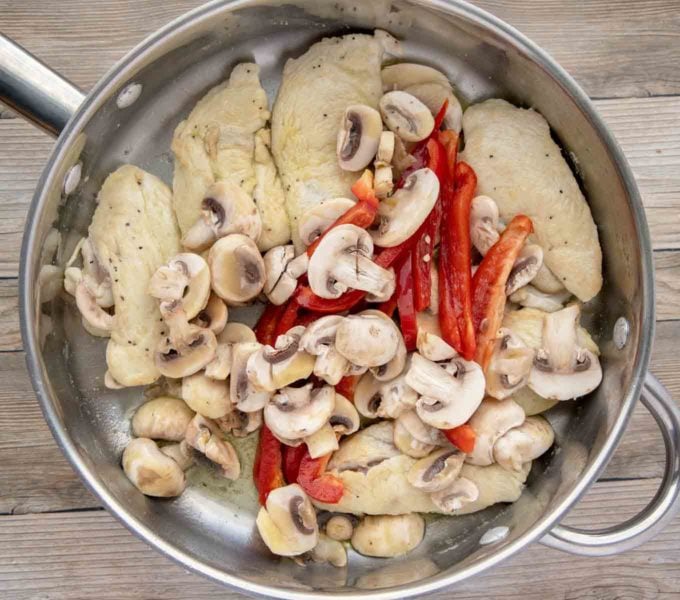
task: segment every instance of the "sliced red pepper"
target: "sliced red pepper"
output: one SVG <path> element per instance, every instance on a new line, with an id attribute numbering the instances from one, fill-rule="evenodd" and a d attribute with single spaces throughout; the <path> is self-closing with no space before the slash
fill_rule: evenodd
<path id="1" fill-rule="evenodd" d="M 300 306 L 293 295 L 284 306 L 284 309 L 280 315 L 275 332 L 276 334 L 275 340 L 280 335 L 287 333 L 289 329 L 290 329 L 296 325 L 298 320 L 298 314 L 300 310 Z"/>
<path id="2" fill-rule="evenodd" d="M 297 482 L 301 461 L 307 452 L 307 448 L 305 444 L 301 444 L 300 446 L 294 447 L 283 445 L 283 471 L 286 482 L 290 484 Z"/>
<path id="3" fill-rule="evenodd" d="M 412 261 L 409 256 L 403 263 L 398 270 L 397 288 L 397 306 L 399 314 L 400 327 L 407 350 L 412 351 L 416 349 L 417 331 L 416 313 L 414 303 Z"/>
<path id="4" fill-rule="evenodd" d="M 463 424 L 463 425 L 447 430 L 443 430 L 444 434 L 451 443 L 463 452 L 469 454 L 474 450 L 476 439 L 476 434 L 472 427 L 468 424 Z"/>
<path id="5" fill-rule="evenodd" d="M 344 491 L 344 484 L 335 476 L 325 472 L 326 467 L 331 456 L 331 453 L 316 459 L 312 459 L 307 451 L 301 460 L 297 482 L 309 496 L 314 499 L 321 502 L 332 504 L 339 502 L 343 495 Z"/>
<path id="6" fill-rule="evenodd" d="M 485 369 L 491 356 L 495 339 L 502 320 L 506 299 L 505 289 L 507 280 L 518 255 L 533 227 L 531 219 L 524 215 L 517 215 L 510 222 L 496 243 L 485 255 L 472 280 L 473 321 L 477 339 L 476 361 Z"/>
<path id="7" fill-rule="evenodd" d="M 257 340 L 263 344 L 273 345 L 276 339 L 276 331 L 279 320 L 286 307 L 285 305 L 276 305 L 268 303 L 254 328 Z"/>
<path id="8" fill-rule="evenodd" d="M 387 300 L 378 305 L 377 309 L 385 314 L 390 317 L 392 317 L 397 307 L 397 296 L 396 292 Z"/>
<path id="9" fill-rule="evenodd" d="M 359 377 L 357 376 L 344 376 L 335 386 L 335 391 L 349 400 L 349 401 L 354 402 L 354 396 L 355 390 Z"/>
<path id="10" fill-rule="evenodd" d="M 283 475 L 282 466 L 282 444 L 273 435 L 266 425 L 263 425 L 260 431 L 259 442 L 254 464 L 253 471 L 254 482 L 258 491 L 260 505 L 264 505 L 268 495 L 272 490 L 286 485 Z"/>
<path id="11" fill-rule="evenodd" d="M 298 314 L 295 324 L 295 326 L 302 326 L 306 327 L 316 320 L 320 318 L 320 315 L 310 312 L 305 311 L 301 314 Z"/>
<path id="12" fill-rule="evenodd" d="M 432 130 L 428 137 L 417 143 L 413 149 L 412 154 L 418 159 L 420 153 L 430 140 L 437 136 L 439 132 L 448 108 L 448 100 L 445 100 L 434 118 L 434 125 Z M 425 161 L 421 161 L 421 165 L 425 164 Z"/>
<path id="13" fill-rule="evenodd" d="M 307 248 L 307 255 L 311 257 L 318 246 L 322 238 L 332 229 L 340 225 L 348 224 L 352 224 L 362 228 L 369 228 L 373 223 L 378 207 L 379 201 L 375 194 L 373 187 L 373 176 L 370 170 L 365 170 L 360 179 L 355 182 L 351 189 L 354 195 L 358 198 L 358 202 L 344 213 L 320 236 Z"/>

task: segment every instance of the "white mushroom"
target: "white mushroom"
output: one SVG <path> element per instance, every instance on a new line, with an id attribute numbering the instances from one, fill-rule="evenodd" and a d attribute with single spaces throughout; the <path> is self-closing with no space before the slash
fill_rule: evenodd
<path id="1" fill-rule="evenodd" d="M 415 411 L 412 410 L 401 413 L 394 422 L 393 443 L 404 454 L 416 458 L 421 458 L 427 456 L 437 447 L 445 444 L 445 439 L 439 430 L 426 424 L 420 419 Z"/>
<path id="2" fill-rule="evenodd" d="M 110 314 L 98 304 L 96 298 L 91 292 L 84 281 L 80 281 L 76 286 L 75 291 L 75 298 L 77 307 L 81 314 L 83 319 L 88 325 L 96 330 L 108 333 L 113 329 L 114 320 L 114 316 Z"/>
<path id="3" fill-rule="evenodd" d="M 539 290 L 532 285 L 527 285 L 515 291 L 509 298 L 513 302 L 522 306 L 541 310 L 545 312 L 556 312 L 563 309 L 565 304 L 572 296 L 571 292 L 565 291 L 554 293 L 546 293 Z"/>
<path id="4" fill-rule="evenodd" d="M 527 244 L 522 249 L 517 257 L 508 277 L 506 284 L 506 294 L 509 296 L 522 287 L 530 283 L 538 273 L 543 263 L 543 251 L 540 245 L 532 244 Z"/>
<path id="5" fill-rule="evenodd" d="M 363 169 L 371 163 L 377 151 L 382 129 L 382 122 L 380 113 L 372 107 L 365 105 L 350 105 L 345 111 L 343 115 L 340 129 L 338 133 L 336 150 L 339 165 L 341 169 L 349 171 L 358 171 Z"/>
<path id="6" fill-rule="evenodd" d="M 471 240 L 474 247 L 484 256 L 488 251 L 499 239 L 499 210 L 495 201 L 487 196 L 478 196 L 472 199 L 470 215 L 470 228 Z"/>
<path id="7" fill-rule="evenodd" d="M 521 471 L 524 463 L 534 460 L 544 454 L 552 445 L 554 441 L 554 432 L 548 421 L 539 415 L 526 418 L 523 424 L 510 430 L 497 440 L 494 446 L 493 453 L 495 461 L 507 470 Z"/>
<path id="8" fill-rule="evenodd" d="M 389 558 L 398 556 L 408 553 L 419 545 L 423 538 L 425 529 L 425 524 L 421 515 L 416 513 L 401 515 L 390 515 L 366 516 L 354 530 L 351 540 L 351 544 L 356 551 L 366 556 L 381 557 Z"/>
<path id="9" fill-rule="evenodd" d="M 441 71 L 425 65 L 414 63 L 401 62 L 384 67 L 381 72 L 383 87 L 383 93 L 397 89 L 404 89 L 416 85 L 430 83 L 436 83 L 443 86 L 450 86 L 449 80 Z"/>
<path id="10" fill-rule="evenodd" d="M 574 399 L 592 392 L 602 381 L 602 371 L 598 357 L 589 350 L 578 345 L 577 329 L 580 317 L 580 307 L 575 304 L 556 312 L 544 316 L 542 347 L 537 350 L 529 378 L 529 386 L 537 393 L 547 399 L 564 400 Z"/>
<path id="11" fill-rule="evenodd" d="M 402 336 L 392 321 L 373 314 L 364 314 L 362 315 L 350 315 L 341 321 L 336 330 L 335 347 L 339 353 L 352 363 L 361 367 L 377 367 L 385 365 L 395 357 L 399 348 L 399 342 Z"/>
<path id="12" fill-rule="evenodd" d="M 149 281 L 148 290 L 150 295 L 164 302 L 171 302 L 183 310 L 187 320 L 193 319 L 206 307 L 210 294 L 210 271 L 206 262 L 200 255 L 189 253 L 181 253 L 172 258 L 167 264 L 158 268 Z"/>
<path id="13" fill-rule="evenodd" d="M 163 454 L 173 459 L 183 471 L 187 470 L 193 465 L 194 461 L 193 451 L 184 440 L 180 442 L 164 445 L 160 449 Z"/>
<path id="14" fill-rule="evenodd" d="M 436 175 L 430 168 L 423 168 L 415 171 L 407 176 L 402 187 L 391 196 L 380 202 L 377 217 L 377 227 L 369 231 L 375 245 L 382 247 L 393 247 L 399 245 L 413 235 L 423 223 L 432 210 L 439 195 L 440 184 Z"/>
<path id="15" fill-rule="evenodd" d="M 389 165 L 392 161 L 395 149 L 395 136 L 393 132 L 389 131 L 383 131 L 380 136 L 379 143 L 375 159 L 375 166 L 380 167 Z"/>
<path id="16" fill-rule="evenodd" d="M 347 566 L 347 552 L 343 544 L 320 532 L 317 544 L 311 551 L 310 556 L 314 562 L 323 563 L 328 563 L 335 567 L 341 568 Z"/>
<path id="17" fill-rule="evenodd" d="M 304 252 L 296 258 L 294 245 L 272 247 L 264 256 L 266 278 L 263 291 L 272 304 L 280 305 L 290 298 L 297 286 L 297 278 L 307 271 L 308 257 Z"/>
<path id="18" fill-rule="evenodd" d="M 225 381 L 230 374 L 232 361 L 232 349 L 230 344 L 224 343 L 218 343 L 216 349 L 215 356 L 210 363 L 207 364 L 205 368 L 205 374 L 208 378 Z"/>
<path id="19" fill-rule="evenodd" d="M 368 418 L 396 418 L 403 413 L 413 409 L 418 398 L 418 394 L 405 383 L 405 377 L 401 375 L 390 381 L 384 382 L 376 379 L 372 373 L 365 373 L 355 387 L 354 403 L 357 410 L 360 414 Z"/>
<path id="20" fill-rule="evenodd" d="M 208 259 L 210 269 L 212 290 L 230 305 L 240 305 L 256 297 L 263 289 L 265 282 L 265 268 L 263 259 L 254 241 L 245 235 L 239 234 L 232 234 L 219 240 L 210 248 Z"/>
<path id="21" fill-rule="evenodd" d="M 337 450 L 339 446 L 337 436 L 332 426 L 327 422 L 317 431 L 309 436 L 305 437 L 304 440 L 311 458 L 315 459 L 326 455 Z"/>
<path id="22" fill-rule="evenodd" d="M 434 127 L 434 119 L 428 107 L 414 96 L 404 91 L 391 91 L 383 95 L 379 102 L 380 112 L 387 127 L 403 140 L 409 142 L 415 142 L 425 139 L 432 131 Z"/>
<path id="23" fill-rule="evenodd" d="M 374 177 L 374 191 L 377 198 L 382 199 L 387 198 L 394 188 L 393 171 L 391 165 L 376 166 Z"/>
<path id="24" fill-rule="evenodd" d="M 444 85 L 434 82 L 416 84 L 405 88 L 404 91 L 414 96 L 427 106 L 433 116 L 436 116 L 446 100 L 448 103 L 444 118 L 442 123 L 445 129 L 454 131 L 458 133 L 462 130 L 462 108 L 450 85 Z"/>
<path id="25" fill-rule="evenodd" d="M 247 367 L 250 356 L 259 350 L 263 346 L 256 342 L 240 342 L 233 345 L 232 350 L 232 364 L 230 378 L 230 394 L 231 400 L 239 410 L 246 412 L 254 412 L 263 408 L 271 396 L 271 393 L 257 388 L 253 385 L 248 376 Z"/>
<path id="26" fill-rule="evenodd" d="M 420 355 L 429 360 L 435 362 L 447 361 L 457 356 L 457 352 L 439 336 L 419 328 L 418 330 L 416 346 Z"/>
<path id="27" fill-rule="evenodd" d="M 260 428 L 262 424 L 262 410 L 247 413 L 236 409 L 234 409 L 224 417 L 214 420 L 222 432 L 229 433 L 236 437 L 244 437 Z"/>
<path id="28" fill-rule="evenodd" d="M 309 284 L 313 292 L 320 297 L 330 299 L 337 298 L 350 288 L 362 290 L 379 296 L 388 288 L 394 284 L 394 273 L 377 265 L 371 260 L 373 253 L 373 242 L 370 235 L 364 230 L 354 225 L 347 224 L 333 228 L 323 237 L 316 251 L 309 260 L 308 271 Z"/>
<path id="29" fill-rule="evenodd" d="M 498 332 L 498 337 L 494 345 L 494 349 L 486 373 L 486 390 L 487 394 L 497 399 L 503 399 L 509 397 L 518 389 L 526 385 L 532 365 L 535 351 L 525 345 L 522 340 L 509 329 L 501 328 Z"/>
<path id="30" fill-rule="evenodd" d="M 357 431 L 360 426 L 360 417 L 355 405 L 344 396 L 336 392 L 334 408 L 328 422 L 336 434 L 343 435 L 349 435 Z"/>
<path id="31" fill-rule="evenodd" d="M 221 467 L 221 473 L 226 479 L 235 480 L 240 476 L 240 463 L 235 450 L 232 445 L 221 437 L 219 426 L 197 413 L 187 428 L 185 438 L 188 445 L 205 455 L 208 459 Z"/>
<path id="32" fill-rule="evenodd" d="M 196 412 L 205 417 L 213 419 L 222 417 L 229 413 L 232 409 L 231 399 L 229 393 L 229 387 L 225 381 L 213 379 L 202 373 L 197 373 L 183 378 L 182 383 L 182 398 L 191 409 Z"/>
<path id="33" fill-rule="evenodd" d="M 288 387 L 284 388 L 274 395 L 264 408 L 264 421 L 268 428 L 279 437 L 292 440 L 308 437 L 323 427 L 328 421 L 334 409 L 335 403 L 335 391 L 329 386 L 313 389 L 310 383 L 298 388 Z"/>
<path id="34" fill-rule="evenodd" d="M 520 426 L 525 421 L 525 414 L 521 407 L 510 398 L 503 400 L 498 400 L 486 397 L 468 423 L 475 433 L 475 443 L 473 451 L 467 455 L 466 462 L 474 465 L 483 466 L 491 465 L 494 461 L 493 454 L 493 447 L 497 440 L 512 428 Z"/>
<path id="35" fill-rule="evenodd" d="M 362 416 L 373 419 L 377 418 L 382 400 L 380 393 L 380 388 L 383 383 L 379 381 L 370 373 L 366 373 L 360 378 L 355 387 L 354 394 L 354 404 L 357 410 Z"/>
<path id="36" fill-rule="evenodd" d="M 156 350 L 155 363 L 160 373 L 169 378 L 178 379 L 195 373 L 202 369 L 214 359 L 217 346 L 215 335 L 212 331 L 188 323 L 181 312 L 177 313 L 167 308 L 161 311 L 171 330 L 169 337 L 163 339 Z"/>
<path id="37" fill-rule="evenodd" d="M 344 317 L 333 315 L 329 315 L 318 319 L 310 324 L 306 329 L 300 340 L 301 347 L 307 352 L 316 357 L 313 373 L 330 385 L 336 385 L 346 373 L 349 363 L 335 348 L 335 339 L 337 328 Z"/>
<path id="38" fill-rule="evenodd" d="M 445 365 L 439 365 L 415 353 L 412 357 L 410 366 L 406 373 L 406 383 L 422 395 L 416 405 L 417 414 L 424 422 L 441 429 L 449 429 L 464 424 L 475 411 L 483 399 L 485 383 L 483 372 L 478 364 L 458 357 L 453 359 Z"/>
<path id="39" fill-rule="evenodd" d="M 124 451 L 122 459 L 123 470 L 128 478 L 142 494 L 157 497 L 172 497 L 180 495 L 184 490 L 186 482 L 183 470 L 174 460 L 164 454 L 153 440 L 146 438 L 135 438 L 129 442 Z"/>
<path id="40" fill-rule="evenodd" d="M 356 520 L 356 517 L 347 515 L 337 514 L 330 517 L 326 523 L 325 528 L 326 535 L 330 538 L 337 541 L 347 541 L 351 538 Z"/>
<path id="41" fill-rule="evenodd" d="M 182 441 L 187 427 L 194 415 L 194 411 L 189 408 L 183 400 L 167 396 L 160 396 L 144 403 L 136 411 L 131 422 L 133 435 L 137 437 L 143 437 L 157 440 Z"/>
<path id="42" fill-rule="evenodd" d="M 459 475 L 465 461 L 465 454 L 456 448 L 448 446 L 435 451 L 415 463 L 408 471 L 407 478 L 410 484 L 426 492 L 436 492 L 447 488 Z"/>
<path id="43" fill-rule="evenodd" d="M 257 242 L 262 229 L 262 221 L 254 201 L 239 185 L 226 180 L 222 180 L 213 184 L 207 191 L 201 205 L 201 215 L 197 221 L 186 233 L 182 241 L 184 246 L 193 250 L 203 250 L 207 248 L 217 239 L 235 233 L 243 234 Z"/>
<path id="44" fill-rule="evenodd" d="M 379 310 L 367 309 L 358 314 L 361 316 L 367 315 L 382 318 L 391 327 L 393 327 L 399 341 L 396 353 L 387 363 L 375 367 L 371 367 L 370 370 L 378 381 L 391 381 L 402 373 L 406 364 L 407 354 L 407 350 L 401 332 L 392 319 L 383 312 Z"/>
<path id="45" fill-rule="evenodd" d="M 452 482 L 449 486 L 442 490 L 435 492 L 430 495 L 433 504 L 439 509 L 444 512 L 451 512 L 458 511 L 466 505 L 474 502 L 478 499 L 480 494 L 479 489 L 473 481 L 465 477 L 459 477 Z"/>
<path id="46" fill-rule="evenodd" d="M 220 334 L 217 335 L 217 341 L 221 344 L 233 344 L 243 342 L 256 342 L 256 336 L 253 330 L 245 324 L 236 322 L 229 322 L 225 327 Z"/>
<path id="47" fill-rule="evenodd" d="M 346 198 L 339 197 L 339 198 L 326 199 L 313 206 L 303 213 L 299 220 L 299 234 L 301 242 L 308 247 L 337 220 L 342 215 L 355 205 L 357 201 Z"/>
<path id="48" fill-rule="evenodd" d="M 205 308 L 202 309 L 192 321 L 192 323 L 200 327 L 210 329 L 216 336 L 223 330 L 226 325 L 228 318 L 228 310 L 226 305 L 223 300 L 219 298 L 216 294 L 211 294 Z"/>
<path id="49" fill-rule="evenodd" d="M 274 554 L 282 556 L 293 556 L 302 554 L 313 549 L 317 544 L 319 536 L 315 510 L 308 497 L 299 485 L 294 484 L 272 490 L 268 495 L 265 506 L 261 508 L 257 516 L 256 522 L 260 535 L 267 546 Z"/>

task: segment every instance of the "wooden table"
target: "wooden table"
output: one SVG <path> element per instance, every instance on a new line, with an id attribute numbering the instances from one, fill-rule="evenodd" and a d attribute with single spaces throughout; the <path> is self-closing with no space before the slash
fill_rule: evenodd
<path id="1" fill-rule="evenodd" d="M 17 311 L 17 277 L 23 222 L 37 179 L 55 142 L 0 107 L 0 407 L 0 599 L 189 599 L 241 597 L 181 569 L 129 534 L 82 485 L 57 448 L 42 417 L 25 370 Z M 477 3 L 511 23 L 548 50 L 585 88 L 623 147 L 640 185 L 654 242 L 658 299 L 658 325 L 651 368 L 678 399 L 680 395 L 680 166 L 680 0 L 484 0 Z M 535 545 L 493 571 L 433 598 L 575 599 L 670 598 L 680 595 L 680 518 L 654 540 L 624 555 L 600 559 L 578 558 Z M 198 3 L 190 0 L 114 0 L 88 1 L 0 0 L 0 29 L 86 90 L 126 51 L 151 32 Z M 613 524 L 637 512 L 656 491 L 664 468 L 662 441 L 651 417 L 638 406 L 621 445 L 603 477 L 567 519 L 567 523 L 594 528 Z"/>

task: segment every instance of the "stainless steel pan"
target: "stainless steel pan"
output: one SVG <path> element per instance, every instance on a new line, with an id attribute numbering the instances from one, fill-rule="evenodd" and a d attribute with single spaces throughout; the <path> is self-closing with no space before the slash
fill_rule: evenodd
<path id="1" fill-rule="evenodd" d="M 60 137 L 40 180 L 27 218 L 21 265 L 21 320 L 27 360 L 35 390 L 57 442 L 90 489 L 134 533 L 186 567 L 241 591 L 270 597 L 295 598 L 346 597 L 402 598 L 435 590 L 478 574 L 535 541 L 566 551 L 593 556 L 621 552 L 650 538 L 668 522 L 677 508 L 680 489 L 680 415 L 670 396 L 647 371 L 654 326 L 654 297 L 651 244 L 639 194 L 625 158 L 582 90 L 550 57 L 511 27 L 471 5 L 453 0 L 333 1 L 223 0 L 206 5 L 169 24 L 130 52 L 86 95 L 4 37 L 0 39 L 0 97 L 44 129 Z M 405 41 L 407 57 L 443 68 L 468 103 L 495 95 L 539 109 L 547 118 L 564 148 L 578 158 L 578 172 L 593 209 L 604 250 L 606 285 L 598 301 L 586 309 L 603 352 L 604 381 L 594 397 L 578 403 L 562 403 L 549 413 L 560 449 L 536 463 L 523 497 L 511 507 L 494 507 L 480 514 L 431 522 L 424 543 L 408 556 L 389 562 L 352 555 L 347 570 L 321 566 L 302 568 L 271 556 L 254 532 L 255 499 L 249 481 L 226 490 L 207 476 L 174 501 L 149 500 L 132 488 L 119 467 L 120 454 L 129 436 L 127 416 L 142 401 L 139 389 L 113 393 L 103 388 L 104 343 L 84 333 L 72 308 L 51 284 L 92 217 L 95 195 L 105 176 L 123 162 L 132 162 L 170 181 L 173 166 L 168 147 L 174 127 L 206 89 L 225 78 L 234 63 L 248 58 L 261 64 L 265 86 L 273 100 L 283 62 L 325 35 L 381 26 Z M 602 531 L 580 531 L 558 523 L 603 470 L 623 432 L 638 397 L 655 416 L 666 444 L 667 467 L 660 491 L 640 515 L 625 523 Z"/>

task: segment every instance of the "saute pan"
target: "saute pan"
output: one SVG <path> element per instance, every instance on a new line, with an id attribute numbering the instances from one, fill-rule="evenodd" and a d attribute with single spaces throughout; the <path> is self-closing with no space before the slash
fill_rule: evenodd
<path id="1" fill-rule="evenodd" d="M 284 598 L 402 598 L 433 591 L 478 574 L 534 542 L 589 557 L 622 552 L 650 538 L 670 520 L 678 506 L 680 487 L 680 413 L 666 391 L 647 370 L 654 330 L 654 299 L 652 253 L 646 220 L 634 178 L 618 146 L 580 87 L 544 52 L 507 24 L 464 2 L 449 0 L 287 0 L 221 0 L 196 9 L 148 38 L 128 54 L 86 95 L 8 39 L 0 37 L 0 98 L 59 139 L 41 177 L 27 219 L 21 259 L 21 324 L 29 371 L 41 406 L 58 444 L 89 488 L 131 531 L 180 564 L 225 585 L 255 595 Z M 497 506 L 470 516 L 432 520 L 425 541 L 410 555 L 389 561 L 352 555 L 346 570 L 322 565 L 303 567 L 269 554 L 254 530 L 255 502 L 251 483 L 246 480 L 227 490 L 210 477 L 191 486 L 178 500 L 148 500 L 130 485 L 119 466 L 121 452 L 129 438 L 128 416 L 142 400 L 141 390 L 109 391 L 103 385 L 105 343 L 84 333 L 74 311 L 58 288 L 61 271 L 79 237 L 87 231 L 98 189 L 109 172 L 129 161 L 171 182 L 172 160 L 169 149 L 173 129 L 208 88 L 223 80 L 238 61 L 253 60 L 261 65 L 265 88 L 273 101 L 284 61 L 324 36 L 378 27 L 403 40 L 407 58 L 443 69 L 467 104 L 495 96 L 538 109 L 549 121 L 587 194 L 598 227 L 604 254 L 605 287 L 598 300 L 584 308 L 602 351 L 603 383 L 590 399 L 561 403 L 547 414 L 557 434 L 556 449 L 535 464 L 523 496 L 512 506 Z M 640 514 L 626 523 L 599 531 L 576 530 L 558 524 L 600 474 L 615 449 L 639 398 L 659 424 L 666 447 L 666 471 L 659 492 Z"/>

